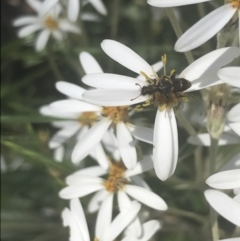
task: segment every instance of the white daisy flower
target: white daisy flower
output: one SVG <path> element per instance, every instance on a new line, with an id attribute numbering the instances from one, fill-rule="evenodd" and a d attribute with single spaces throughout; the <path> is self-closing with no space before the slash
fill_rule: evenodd
<path id="1" fill-rule="evenodd" d="M 212 207 L 222 216 L 234 224 L 238 226 L 240 226 L 240 169 L 235 169 L 233 170 L 229 170 L 217 173 L 209 177 L 206 181 L 207 184 L 212 187 L 218 189 L 235 189 L 236 191 L 236 195 L 233 199 L 224 193 L 214 190 L 208 190 L 204 193 L 207 200 Z"/>
<path id="2" fill-rule="evenodd" d="M 154 147 L 153 151 L 153 155 L 155 170 L 157 175 L 161 180 L 165 180 L 172 175 L 176 167 L 178 155 L 178 138 L 176 122 L 174 112 L 171 107 L 178 104 L 180 100 L 186 98 L 181 88 L 191 85 L 186 92 L 197 90 L 221 83 L 218 78 L 217 73 L 218 69 L 227 64 L 240 55 L 239 48 L 225 48 L 214 51 L 198 59 L 184 70 L 180 75 L 182 78 L 177 81 L 173 76 L 158 76 L 150 65 L 132 50 L 122 44 L 112 40 L 104 40 L 101 45 L 106 54 L 119 63 L 133 71 L 146 77 L 145 81 L 124 76 L 112 74 L 97 74 L 87 75 L 83 77 L 82 81 L 87 84 L 100 89 L 91 90 L 84 93 L 83 98 L 87 101 L 91 103 L 108 106 L 122 106 L 131 105 L 146 101 L 149 103 L 155 101 L 155 105 L 159 106 L 156 117 L 154 129 L 153 143 Z M 176 87 L 181 89 L 178 94 L 170 93 L 166 95 L 160 93 L 161 90 L 154 90 L 154 82 L 158 82 L 162 78 L 167 78 L 176 80 Z M 180 87 L 177 84 L 185 84 Z M 159 88 L 163 88 L 159 84 Z M 150 95 L 146 92 L 149 91 Z"/>
<path id="3" fill-rule="evenodd" d="M 137 200 L 148 206 L 157 210 L 167 210 L 167 205 L 163 199 L 154 193 L 150 190 L 145 188 L 146 184 L 144 180 L 139 177 L 135 180 L 134 176 L 149 170 L 153 168 L 152 158 L 146 157 L 138 163 L 133 170 L 126 169 L 121 162 L 117 162 L 111 163 L 109 169 L 107 170 L 99 166 L 92 167 L 81 170 L 71 175 L 66 178 L 66 182 L 68 186 L 61 190 L 59 194 L 60 198 L 67 199 L 80 198 L 92 193 L 97 192 L 99 194 L 94 195 L 91 204 L 90 209 L 95 212 L 99 207 L 99 203 L 103 202 L 107 199 L 111 200 L 111 207 L 112 204 L 114 193 L 116 193 L 118 197 L 118 205 L 121 211 L 130 201 L 128 195 Z M 107 173 L 107 178 L 105 179 L 98 177 Z M 137 185 L 133 185 L 132 182 L 134 183 L 137 179 Z"/>
<path id="4" fill-rule="evenodd" d="M 227 0 L 228 3 L 218 8 L 210 13 L 199 21 L 184 33 L 178 40 L 175 45 L 175 50 L 181 52 L 185 52 L 196 48 L 204 43 L 215 35 L 231 20 L 235 13 L 238 13 L 238 20 L 240 23 L 240 0 Z M 158 7 L 169 7 L 180 6 L 197 3 L 209 1 L 210 0 L 148 0 L 148 4 Z M 239 34 L 240 38 L 240 28 L 238 28 Z"/>
<path id="5" fill-rule="evenodd" d="M 67 32 L 71 32 L 77 34 L 81 33 L 80 29 L 66 18 L 60 18 L 60 14 L 62 10 L 61 6 L 54 1 L 50 2 L 55 4 L 49 4 L 49 0 L 46 0 L 43 2 L 36 0 L 27 0 L 27 2 L 33 10 L 35 10 L 38 16 L 24 16 L 20 17 L 13 22 L 14 27 L 21 27 L 18 33 L 18 38 L 23 38 L 36 32 L 37 31 L 41 31 L 38 35 L 35 43 L 35 47 L 38 52 L 44 49 L 51 34 L 57 41 L 61 41 L 64 37 Z"/>
<path id="6" fill-rule="evenodd" d="M 140 210 L 141 206 L 138 202 L 134 201 L 130 203 L 128 207 L 127 207 L 112 220 L 112 212 L 109 212 L 108 205 L 108 200 L 101 205 L 101 213 L 100 211 L 97 218 L 95 236 L 94 240 L 103 241 L 114 241 L 117 236 L 127 227 L 136 216 Z M 82 206 L 78 199 L 72 199 L 70 202 L 70 209 L 65 208 L 62 213 L 63 224 L 66 228 L 67 225 L 70 229 L 70 236 L 69 240 L 74 241 L 90 241 L 90 237 L 88 229 L 86 220 Z"/>
<path id="7" fill-rule="evenodd" d="M 232 86 L 240 88 L 240 67 L 226 67 L 221 69 L 220 69 L 217 74 L 221 80 L 227 84 L 231 85 Z"/>

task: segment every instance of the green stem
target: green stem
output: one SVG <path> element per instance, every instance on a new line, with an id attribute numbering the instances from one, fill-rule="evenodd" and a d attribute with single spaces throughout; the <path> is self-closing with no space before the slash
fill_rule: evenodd
<path id="1" fill-rule="evenodd" d="M 183 33 L 178 21 L 172 9 L 173 8 L 165 8 L 166 15 L 167 15 L 169 19 L 174 30 L 177 37 L 180 38 L 180 37 Z M 189 52 L 184 52 L 186 58 L 189 64 L 190 64 L 195 61 L 194 60 L 192 53 L 191 52 L 191 51 L 187 51 Z"/>

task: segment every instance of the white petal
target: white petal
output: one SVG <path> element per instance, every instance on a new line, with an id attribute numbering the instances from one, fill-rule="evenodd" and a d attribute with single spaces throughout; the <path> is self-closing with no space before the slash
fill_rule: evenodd
<path id="1" fill-rule="evenodd" d="M 231 4 L 227 4 L 220 7 L 218 8 L 207 15 L 199 21 L 193 26 L 184 33 L 178 40 L 175 45 L 175 49 L 176 51 L 185 52 L 194 49 L 199 46 L 201 45 L 211 38 L 221 30 L 233 16 L 236 11 L 236 8 L 233 8 Z"/>
<path id="2" fill-rule="evenodd" d="M 89 1 L 98 12 L 103 15 L 107 15 L 107 10 L 102 1 L 103 0 L 89 0 Z"/>
<path id="3" fill-rule="evenodd" d="M 50 31 L 46 29 L 39 33 L 39 35 L 38 35 L 36 40 L 35 47 L 37 51 L 42 51 L 45 47 L 49 38 L 51 33 Z"/>
<path id="4" fill-rule="evenodd" d="M 85 196 L 96 191 L 103 189 L 103 185 L 100 183 L 88 183 L 90 184 L 86 184 L 80 188 L 77 186 L 69 186 L 61 190 L 59 193 L 60 198 L 67 199 L 71 199 Z"/>
<path id="5" fill-rule="evenodd" d="M 234 197 L 233 200 L 234 200 L 240 204 L 240 193 Z"/>
<path id="6" fill-rule="evenodd" d="M 155 220 L 151 220 L 149 221 L 144 223 L 143 226 L 143 237 L 138 241 L 148 241 L 161 227 L 160 223 L 158 222 L 160 221 Z"/>
<path id="7" fill-rule="evenodd" d="M 84 125 L 78 133 L 76 137 L 76 141 L 77 139 L 78 141 L 82 139 L 82 138 L 89 130 L 89 126 Z"/>
<path id="8" fill-rule="evenodd" d="M 145 156 L 142 160 L 138 162 L 133 170 L 126 170 L 126 172 L 124 174 L 125 177 L 131 177 L 142 173 L 152 169 L 153 167 L 153 161 L 151 157 L 149 156 Z"/>
<path id="9" fill-rule="evenodd" d="M 90 241 L 90 239 L 87 225 L 85 215 L 83 211 L 82 205 L 81 204 L 79 200 L 80 199 L 72 199 L 70 202 L 70 209 L 77 223 L 83 237 L 83 240 L 86 241 Z"/>
<path id="10" fill-rule="evenodd" d="M 223 48 L 215 50 L 203 56 L 195 61 L 191 64 L 185 69 L 182 72 L 179 76 L 186 79 L 190 81 L 197 80 L 198 78 L 206 76 L 210 74 L 211 75 L 218 71 L 221 67 L 229 63 L 240 55 L 240 48 L 236 47 L 225 47 L 227 48 Z"/>
<path id="11" fill-rule="evenodd" d="M 150 98 L 146 94 L 145 96 L 139 95 L 141 94 L 139 90 L 115 90 L 101 89 L 97 89 L 95 90 L 86 91 L 83 95 L 83 99 L 88 102 L 94 104 L 102 106 L 127 106 L 146 101 Z"/>
<path id="12" fill-rule="evenodd" d="M 94 157 L 101 167 L 105 170 L 109 169 L 110 161 L 106 155 L 104 150 L 100 142 L 94 149 L 93 151 Z"/>
<path id="13" fill-rule="evenodd" d="M 238 226 L 240 226 L 240 203 L 237 202 L 225 194 L 219 191 L 213 190 L 206 190 L 204 193 L 205 196 L 210 205 L 222 216 L 229 221 Z"/>
<path id="14" fill-rule="evenodd" d="M 78 99 L 78 100 L 82 100 L 82 94 L 87 90 L 83 88 L 74 84 L 63 81 L 58 81 L 55 85 L 58 91 L 71 98 Z"/>
<path id="15" fill-rule="evenodd" d="M 72 154 L 72 159 L 73 163 L 77 163 L 79 162 L 87 156 L 96 146 L 101 140 L 106 131 L 112 122 L 113 121 L 107 118 L 103 118 L 103 119 L 91 127 L 91 128 L 79 141 L 75 147 Z"/>
<path id="16" fill-rule="evenodd" d="M 210 135 L 207 133 L 202 133 L 204 134 L 199 134 L 195 136 L 190 136 L 187 140 L 188 143 L 195 145 L 205 146 L 209 146 L 211 145 L 210 140 Z M 221 137 L 220 138 L 218 145 L 220 146 L 227 145 L 235 144 L 239 143 L 239 139 L 240 140 L 237 136 L 234 136 L 229 134 L 223 133 Z"/>
<path id="17" fill-rule="evenodd" d="M 240 122 L 240 103 L 239 103 L 233 107 L 229 112 L 227 116 L 227 117 L 230 122 Z"/>
<path id="18" fill-rule="evenodd" d="M 81 54 L 80 52 L 79 59 L 81 64 L 86 74 L 103 73 L 103 71 L 102 69 L 98 63 L 92 55 L 86 52 L 82 52 Z M 84 78 L 81 80 L 85 83 L 83 80 Z"/>
<path id="19" fill-rule="evenodd" d="M 92 166 L 90 167 L 84 168 L 73 173 L 70 175 L 75 175 L 80 177 L 87 176 L 91 176 L 96 177 L 101 176 L 106 174 L 106 170 L 100 166 Z"/>
<path id="20" fill-rule="evenodd" d="M 63 161 L 64 153 L 64 148 L 62 145 L 60 146 L 55 149 L 54 150 L 54 159 L 58 162 L 62 162 Z"/>
<path id="21" fill-rule="evenodd" d="M 218 241 L 240 241 L 240 237 L 235 238 L 223 239 L 222 239 Z"/>
<path id="22" fill-rule="evenodd" d="M 103 183 L 103 179 L 98 177 L 92 176 L 94 175 L 90 176 L 81 176 L 73 174 L 72 174 L 66 177 L 66 183 L 71 186 L 78 186 L 80 188 L 85 185 L 94 184 L 99 184 Z"/>
<path id="23" fill-rule="evenodd" d="M 67 13 L 68 11 L 68 17 L 71 21 L 75 22 L 77 19 L 79 14 L 80 8 L 80 0 L 69 0 L 68 3 L 68 8 Z"/>
<path id="24" fill-rule="evenodd" d="M 118 122 L 117 125 L 117 131 L 116 129 L 117 135 L 118 144 L 120 152 L 120 153 L 122 160 L 127 168 L 129 169 L 133 169 L 136 165 L 137 161 L 137 155 L 134 141 L 130 132 L 126 126 L 123 122 Z"/>
<path id="25" fill-rule="evenodd" d="M 163 65 L 162 61 L 160 61 L 152 65 L 152 67 L 156 73 L 161 69 L 162 69 Z M 139 74 L 136 78 L 140 80 L 146 81 L 146 80 L 144 76 L 140 74 L 140 76 Z"/>
<path id="26" fill-rule="evenodd" d="M 83 21 L 96 22 L 98 23 L 102 21 L 102 18 L 98 16 L 100 15 L 98 15 L 93 13 L 89 13 L 85 12 L 81 14 L 81 20 Z"/>
<path id="27" fill-rule="evenodd" d="M 43 28 L 42 27 L 40 24 L 31 24 L 33 25 L 29 25 L 21 28 L 18 32 L 18 37 L 21 38 L 25 37 Z"/>
<path id="28" fill-rule="evenodd" d="M 238 123 L 230 123 L 229 125 L 234 132 L 240 136 L 240 122 Z"/>
<path id="29" fill-rule="evenodd" d="M 45 0 L 42 5 L 40 13 L 41 17 L 42 16 L 49 12 L 59 1 L 60 0 Z"/>
<path id="30" fill-rule="evenodd" d="M 56 101 L 52 103 L 49 105 L 52 110 L 53 111 L 57 113 L 62 113 L 66 112 L 67 113 L 71 112 L 75 113 L 88 112 L 97 111 L 101 111 L 100 107 L 88 103 L 83 101 L 77 100 L 72 100 L 68 99 L 70 100 L 64 100 Z"/>
<path id="31" fill-rule="evenodd" d="M 133 125 L 128 123 L 128 127 L 130 130 L 133 136 L 137 139 L 150 144 L 153 144 L 153 130 L 154 129 L 145 127 Z"/>
<path id="32" fill-rule="evenodd" d="M 43 115 L 54 117 L 68 119 L 77 119 L 78 116 L 76 114 L 70 113 L 56 113 L 53 111 L 52 110 L 49 105 L 45 105 L 47 106 L 42 106 L 39 111 Z M 77 122 L 75 121 L 56 121 L 52 123 L 55 125 L 53 126 L 58 127 L 64 127 L 66 125 L 70 125 L 70 123 L 72 124 Z"/>
<path id="33" fill-rule="evenodd" d="M 223 68 L 218 71 L 218 75 L 221 80 L 230 85 L 236 87 L 240 88 L 240 67 L 225 67 L 227 68 Z"/>
<path id="34" fill-rule="evenodd" d="M 158 111 L 157 112 L 154 128 L 154 136 L 153 140 L 154 144 L 153 153 L 154 166 L 156 174 L 160 179 L 164 181 L 172 175 L 175 170 L 177 164 L 178 154 L 178 135 L 176 122 L 175 115 L 173 109 L 170 110 Z"/>
<path id="35" fill-rule="evenodd" d="M 211 1 L 209 0 L 149 0 L 146 2 L 150 5 L 157 7 L 172 7 L 188 5 L 202 2 Z"/>
<path id="36" fill-rule="evenodd" d="M 240 169 L 235 169 L 237 170 L 230 170 L 217 173 L 209 177 L 206 181 L 207 184 L 212 187 L 218 189 L 232 189 L 240 187 Z"/>
<path id="37" fill-rule="evenodd" d="M 149 64 L 136 53 L 132 50 L 126 46 L 116 41 L 112 40 L 104 40 L 101 44 L 101 46 L 103 50 L 106 54 L 117 62 L 129 69 L 138 74 L 140 74 L 141 71 L 148 75 L 151 78 L 154 74 L 152 68 Z"/>
<path id="38" fill-rule="evenodd" d="M 239 169 L 240 167 L 240 153 L 237 154 L 237 155 L 233 157 L 230 161 L 223 166 L 219 171 L 223 171 L 235 169 Z"/>
<path id="39" fill-rule="evenodd" d="M 106 240 L 101 238 L 105 235 L 104 234 L 108 231 L 112 218 L 113 202 L 113 193 L 109 194 L 108 195 L 104 200 L 99 210 L 96 222 L 96 226 L 95 235 L 98 239 L 99 240 Z"/>
<path id="40" fill-rule="evenodd" d="M 71 126 L 66 126 L 66 127 L 58 131 L 52 138 L 49 143 L 49 148 L 53 149 L 58 147 L 62 144 L 68 139 L 76 133 L 80 128 L 81 127 L 77 124 L 75 124 Z"/>
<path id="41" fill-rule="evenodd" d="M 39 20 L 38 19 L 36 16 L 22 16 L 24 17 L 20 17 L 14 20 L 13 22 L 13 26 L 17 27 L 20 26 L 30 24 L 35 23 Z"/>
<path id="42" fill-rule="evenodd" d="M 104 241 L 111 241 L 115 239 L 134 218 L 135 218 L 141 207 L 142 206 L 138 203 L 134 201 L 133 201 L 131 205 L 123 211 L 116 216 L 116 217 L 111 224 L 108 230 L 108 232 L 106 232 L 103 238 Z"/>
<path id="43" fill-rule="evenodd" d="M 167 210 L 167 205 L 163 199 L 156 194 L 152 192 L 141 187 L 130 185 L 126 185 L 124 191 L 135 199 L 143 203 L 148 206 L 157 210 Z"/>
<path id="44" fill-rule="evenodd" d="M 81 33 L 81 29 L 79 27 L 72 23 L 66 20 L 62 19 L 63 20 L 59 21 L 59 27 L 62 31 L 76 33 L 74 34 L 79 34 Z"/>
<path id="45" fill-rule="evenodd" d="M 119 89 L 124 90 L 141 90 L 139 86 L 140 85 L 141 87 L 147 84 L 146 83 L 146 82 L 138 79 L 116 74 L 89 74 L 91 75 L 87 75 L 82 78 L 83 83 L 96 88 L 110 89 L 117 90 Z"/>
<path id="46" fill-rule="evenodd" d="M 103 201 L 109 194 L 104 188 L 103 190 L 101 190 L 95 193 L 91 199 L 88 203 L 88 207 L 87 208 L 88 212 L 92 213 L 97 211 L 98 210 L 100 206 Z"/>
<path id="47" fill-rule="evenodd" d="M 142 178 L 138 175 L 139 176 L 131 176 L 130 178 L 132 182 L 138 186 L 139 186 L 150 191 L 151 191 L 151 189 L 144 179 Z"/>
<path id="48" fill-rule="evenodd" d="M 37 0 L 26 0 L 26 1 L 30 7 L 38 13 L 40 12 L 42 7 L 43 3 Z"/>
<path id="49" fill-rule="evenodd" d="M 113 134 L 113 130 L 114 129 L 110 128 L 109 129 L 105 134 L 103 137 L 102 141 L 106 150 L 112 153 L 114 154 L 112 155 L 116 155 L 117 158 L 114 159 L 118 160 L 120 159 L 120 155 L 118 147 L 117 139 L 114 133 Z"/>
<path id="50" fill-rule="evenodd" d="M 119 208 L 122 213 L 124 210 L 125 209 L 131 205 L 131 201 L 127 194 L 123 191 L 118 191 L 117 195 Z M 133 235 L 137 238 L 141 236 L 142 232 L 142 227 L 140 221 L 138 217 L 137 217 L 128 225 L 127 229 L 130 233 L 135 234 Z"/>

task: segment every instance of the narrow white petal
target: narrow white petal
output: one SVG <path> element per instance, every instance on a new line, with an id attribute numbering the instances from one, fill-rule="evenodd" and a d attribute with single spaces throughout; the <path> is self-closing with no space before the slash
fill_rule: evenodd
<path id="1" fill-rule="evenodd" d="M 92 55 L 86 52 L 82 52 L 81 54 L 80 52 L 79 59 L 81 64 L 86 74 L 103 73 L 103 71 L 102 69 L 98 63 Z M 83 80 L 84 78 L 81 80 L 85 83 Z"/>
<path id="2" fill-rule="evenodd" d="M 76 33 L 74 34 L 79 34 L 81 33 L 81 29 L 79 27 L 72 23 L 66 20 L 60 20 L 59 23 L 59 27 L 62 31 Z"/>
<path id="3" fill-rule="evenodd" d="M 240 204 L 240 194 L 239 194 L 237 195 L 233 198 L 233 199 Z"/>
<path id="4" fill-rule="evenodd" d="M 64 100 L 56 101 L 52 103 L 49 105 L 52 110 L 53 111 L 57 113 L 62 113 L 66 112 L 67 113 L 71 112 L 76 113 L 86 112 L 99 111 L 101 110 L 101 108 L 95 105 L 90 104 L 86 102 L 78 100 L 74 100 L 70 99 L 68 100 Z"/>
<path id="5" fill-rule="evenodd" d="M 45 0 L 42 5 L 40 13 L 41 17 L 42 16 L 49 12 L 59 1 L 60 0 Z"/>
<path id="6" fill-rule="evenodd" d="M 152 192 L 141 187 L 130 185 L 126 185 L 125 188 L 125 192 L 135 199 L 143 203 L 148 206 L 157 210 L 167 210 L 167 205 L 163 199 L 156 194 Z"/>
<path id="7" fill-rule="evenodd" d="M 68 8 L 67 13 L 68 11 L 68 17 L 71 21 L 75 22 L 77 19 L 79 14 L 80 6 L 80 0 L 69 0 L 68 3 Z"/>
<path id="8" fill-rule="evenodd" d="M 140 211 L 141 205 L 135 201 L 133 201 L 131 205 L 123 211 L 117 215 L 115 219 L 114 219 L 106 233 L 104 235 L 103 240 L 106 241 L 111 241 L 115 239 L 124 229 L 136 216 L 139 211 Z"/>
<path id="9" fill-rule="evenodd" d="M 71 174 L 71 175 L 75 175 L 80 177 L 87 176 L 91 176 L 96 177 L 101 176 L 106 174 L 106 170 L 102 167 L 100 166 L 90 166 L 92 167 L 87 167 L 79 170 Z"/>
<path id="10" fill-rule="evenodd" d="M 235 156 L 227 163 L 222 167 L 221 168 L 219 171 L 223 171 L 235 169 L 239 169 L 240 167 L 240 153 L 239 153 Z"/>
<path id="11" fill-rule="evenodd" d="M 78 133 L 76 137 L 76 138 L 78 141 L 81 140 L 84 135 L 89 131 L 89 127 L 88 126 L 84 125 Z"/>
<path id="12" fill-rule="evenodd" d="M 71 126 L 67 126 L 57 132 L 52 138 L 49 143 L 49 148 L 53 149 L 58 147 L 62 144 L 68 139 L 76 133 L 80 128 L 80 127 L 77 123 Z"/>
<path id="13" fill-rule="evenodd" d="M 55 149 L 54 150 L 54 159 L 58 162 L 62 162 L 63 161 L 64 153 L 64 147 L 61 145 Z"/>
<path id="14" fill-rule="evenodd" d="M 166 7 L 171 7 L 182 6 L 187 5 L 194 4 L 202 2 L 211 1 L 209 0 L 149 0 L 146 2 L 150 5 L 157 7 L 161 7 L 165 8 Z"/>
<path id="15" fill-rule="evenodd" d="M 236 237 L 238 238 L 234 238 L 222 239 L 218 241 L 240 241 L 240 237 Z"/>
<path id="16" fill-rule="evenodd" d="M 229 221 L 238 226 L 240 226 L 240 203 L 237 202 L 225 194 L 219 191 L 215 190 L 206 190 L 204 193 L 205 196 L 210 205 L 222 216 Z"/>
<path id="17" fill-rule="evenodd" d="M 106 155 L 106 154 L 100 142 L 94 149 L 93 152 L 94 157 L 101 167 L 105 170 L 109 169 L 110 161 Z"/>
<path id="18" fill-rule="evenodd" d="M 88 203 L 88 207 L 87 208 L 88 212 L 92 213 L 97 211 L 99 209 L 101 204 L 109 194 L 104 188 L 103 190 L 101 190 L 95 193 L 91 199 Z"/>
<path id="19" fill-rule="evenodd" d="M 218 71 L 222 66 L 224 66 L 229 63 L 240 55 L 240 48 L 236 47 L 225 47 L 227 48 L 223 48 L 215 50 L 203 56 L 195 61 L 191 64 L 185 69 L 182 72 L 179 76 L 186 79 L 190 81 L 197 80 L 198 78 L 206 76 L 210 74 L 211 75 Z"/>
<path id="20" fill-rule="evenodd" d="M 71 98 L 78 99 L 78 100 L 82 100 L 82 94 L 87 90 L 83 88 L 74 84 L 63 81 L 58 81 L 55 85 L 58 91 Z"/>
<path id="21" fill-rule="evenodd" d="M 79 200 L 80 199 L 74 199 L 70 200 L 70 209 L 77 223 L 83 237 L 83 240 L 86 241 L 90 241 L 90 239 L 87 225 L 85 215 L 83 211 L 82 205 L 81 204 Z"/>
<path id="22" fill-rule="evenodd" d="M 232 189 L 240 187 L 240 169 L 235 169 L 237 170 L 230 170 L 217 173 L 209 177 L 206 181 L 207 184 L 212 187 L 218 189 Z"/>
<path id="23" fill-rule="evenodd" d="M 142 227 L 139 219 L 136 215 L 136 218 L 128 225 L 127 229 L 133 236 L 137 238 L 141 236 L 142 234 Z M 125 209 L 131 205 L 131 201 L 127 194 L 123 191 L 118 191 L 117 196 L 118 200 L 118 204 L 121 212 L 125 211 L 123 210 Z"/>
<path id="24" fill-rule="evenodd" d="M 153 161 L 151 157 L 149 156 L 145 156 L 142 160 L 138 162 L 133 170 L 126 170 L 126 172 L 124 174 L 125 177 L 131 177 L 142 173 L 152 169 L 153 167 Z"/>
<path id="25" fill-rule="evenodd" d="M 175 49 L 176 51 L 185 52 L 194 49 L 204 43 L 211 38 L 221 30 L 227 23 L 232 17 L 236 11 L 236 8 L 233 8 L 231 4 L 227 4 L 220 7 L 218 8 L 207 15 L 199 21 L 193 26 L 184 33 L 178 40 L 175 45 Z"/>
<path id="26" fill-rule="evenodd" d="M 53 111 L 52 110 L 49 105 L 44 106 L 40 107 L 39 111 L 42 115 L 54 117 L 68 119 L 76 119 L 76 114 L 62 113 L 56 113 Z M 76 121 L 56 121 L 52 123 L 54 124 L 53 125 L 57 127 L 64 127 L 66 122 L 66 126 L 68 122 L 69 124 L 69 125 L 74 123 Z"/>
<path id="27" fill-rule="evenodd" d="M 96 146 L 101 140 L 106 131 L 112 122 L 113 121 L 107 118 L 103 118 L 103 119 L 91 127 L 91 128 L 79 141 L 75 147 L 72 154 L 72 159 L 73 163 L 77 163 L 79 162 L 87 156 Z"/>
<path id="28" fill-rule="evenodd" d="M 173 109 L 170 110 L 158 111 L 157 112 L 154 128 L 154 136 L 153 140 L 154 144 L 153 153 L 154 166 L 156 174 L 160 179 L 164 181 L 172 175 L 175 170 L 177 164 L 178 154 L 178 135 L 176 122 L 175 115 Z"/>
<path id="29" fill-rule="evenodd" d="M 30 7 L 38 13 L 40 12 L 43 4 L 41 1 L 35 0 L 26 0 L 26 1 Z"/>
<path id="30" fill-rule="evenodd" d="M 238 123 L 230 123 L 229 125 L 234 132 L 240 136 L 240 122 Z"/>
<path id="31" fill-rule="evenodd" d="M 154 129 L 145 127 L 133 125 L 128 123 L 128 127 L 130 130 L 133 136 L 137 139 L 150 144 L 153 144 L 153 130 Z"/>
<path id="32" fill-rule="evenodd" d="M 78 186 L 80 188 L 85 185 L 92 184 L 99 184 L 103 183 L 103 179 L 98 177 L 93 176 L 95 175 L 89 176 L 84 176 L 83 174 L 83 176 L 72 174 L 66 177 L 66 183 L 71 186 Z"/>
<path id="33" fill-rule="evenodd" d="M 149 64 L 136 53 L 132 50 L 126 46 L 116 41 L 112 40 L 104 40 L 101 44 L 101 46 L 103 50 L 106 54 L 117 62 L 129 69 L 138 74 L 140 74 L 141 71 L 148 75 L 151 78 L 154 74 L 152 68 Z"/>
<path id="34" fill-rule="evenodd" d="M 113 193 L 109 194 L 108 195 L 104 200 L 99 210 L 96 222 L 96 226 L 95 235 L 99 240 L 106 240 L 104 239 L 103 238 L 104 234 L 108 231 L 112 218 L 113 202 Z"/>
<path id="35" fill-rule="evenodd" d="M 116 74 L 109 74 L 105 73 L 103 74 L 93 74 L 87 75 L 82 78 L 83 83 L 96 88 L 110 89 L 117 90 L 141 90 L 140 85 L 141 87 L 146 85 L 146 81 L 143 81 L 138 79 Z"/>
<path id="36" fill-rule="evenodd" d="M 115 90 L 101 89 L 97 89 L 95 90 L 86 91 L 83 95 L 83 99 L 88 102 L 94 104 L 102 106 L 127 106 L 146 101 L 150 98 L 146 94 L 145 96 L 139 95 L 141 94 L 139 90 Z"/>
<path id="37" fill-rule="evenodd" d="M 160 223 L 158 222 L 160 221 L 155 220 L 151 220 L 149 221 L 144 223 L 143 226 L 143 237 L 138 240 L 140 241 L 148 241 L 161 227 Z"/>
<path id="38" fill-rule="evenodd" d="M 39 33 L 39 35 L 38 35 L 36 40 L 35 47 L 37 51 L 42 51 L 45 47 L 49 38 L 51 33 L 50 30 L 46 29 Z"/>
<path id="39" fill-rule="evenodd" d="M 210 135 L 207 133 L 202 133 L 204 134 L 199 134 L 195 136 L 190 136 L 187 140 L 187 142 L 194 145 L 205 146 L 209 146 L 211 145 L 210 140 Z M 226 133 L 223 133 L 220 139 L 218 144 L 219 146 L 235 144 L 239 143 L 240 139 L 236 136 L 231 135 Z"/>
<path id="40" fill-rule="evenodd" d="M 226 83 L 232 86 L 240 88 L 240 67 L 227 67 L 219 70 L 217 74 L 218 74 L 219 78 Z"/>
<path id="41" fill-rule="evenodd" d="M 84 21 L 94 22 L 98 23 L 102 21 L 102 18 L 97 14 L 84 12 L 84 13 L 81 14 L 81 20 Z"/>
<path id="42" fill-rule="evenodd" d="M 116 129 L 117 135 L 118 144 L 120 152 L 120 153 L 122 160 L 127 168 L 129 169 L 133 169 L 136 165 L 137 161 L 137 155 L 134 141 L 130 132 L 126 126 L 123 122 L 118 122 L 117 125 L 117 131 Z"/>
<path id="43" fill-rule="evenodd" d="M 51 139 L 49 143 L 49 148 L 53 149 L 58 147 L 63 144 L 63 143 L 77 132 L 80 128 L 80 127 L 77 123 L 73 123 L 75 124 L 69 126 L 69 125 L 66 126 L 62 129 L 57 132 L 56 133 Z"/>
<path id="44" fill-rule="evenodd" d="M 99 183 L 89 183 L 91 184 L 86 184 L 80 188 L 76 186 L 69 186 L 61 190 L 59 193 L 60 198 L 67 199 L 71 199 L 85 196 L 96 191 L 103 189 L 103 185 Z"/>
<path id="45" fill-rule="evenodd" d="M 20 26 L 30 24 L 36 23 L 38 20 L 39 19 L 35 16 L 22 16 L 24 17 L 20 17 L 14 20 L 13 22 L 13 26 L 17 27 Z"/>
<path id="46" fill-rule="evenodd" d="M 230 122 L 240 122 L 240 103 L 239 103 L 233 107 L 229 112 L 227 116 L 227 117 Z"/>
<path id="47" fill-rule="evenodd" d="M 160 61 L 152 65 L 152 67 L 156 73 L 160 70 L 162 69 L 163 65 L 162 61 Z M 145 77 L 141 74 L 136 77 L 136 78 L 140 80 L 146 81 Z"/>
<path id="48" fill-rule="evenodd" d="M 102 1 L 103 0 L 89 0 L 89 1 L 98 12 L 103 15 L 107 15 L 107 10 Z"/>
<path id="49" fill-rule="evenodd" d="M 40 24 L 31 24 L 33 25 L 29 25 L 21 28 L 18 32 L 18 36 L 19 38 L 23 38 L 43 28 L 42 27 Z"/>

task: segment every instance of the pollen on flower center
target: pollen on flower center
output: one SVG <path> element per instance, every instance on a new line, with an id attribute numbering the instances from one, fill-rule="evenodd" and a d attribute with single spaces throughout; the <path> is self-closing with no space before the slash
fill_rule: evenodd
<path id="1" fill-rule="evenodd" d="M 55 20 L 50 16 L 49 16 L 45 18 L 44 23 L 46 27 L 52 30 L 54 30 L 58 29 L 58 22 Z"/>
<path id="2" fill-rule="evenodd" d="M 95 112 L 85 112 L 79 116 L 78 119 L 78 120 L 81 125 L 91 127 L 93 124 L 94 123 L 97 121 L 98 117 Z"/>
<path id="3" fill-rule="evenodd" d="M 240 8 L 240 0 L 226 0 L 230 3 L 231 3 L 233 8 Z"/>
<path id="4" fill-rule="evenodd" d="M 124 106 L 120 107 L 103 107 L 102 114 L 103 116 L 108 117 L 112 119 L 114 123 L 116 123 L 120 121 L 126 122 L 128 118 L 128 112 L 129 114 L 128 106 Z"/>
<path id="5" fill-rule="evenodd" d="M 108 178 L 103 184 L 106 190 L 111 193 L 116 192 L 124 187 L 124 186 L 127 182 L 128 181 L 124 178 L 123 173 L 124 173 L 126 169 L 124 165 L 121 163 L 113 163 L 115 164 L 111 164 L 110 169 L 108 174 Z"/>

